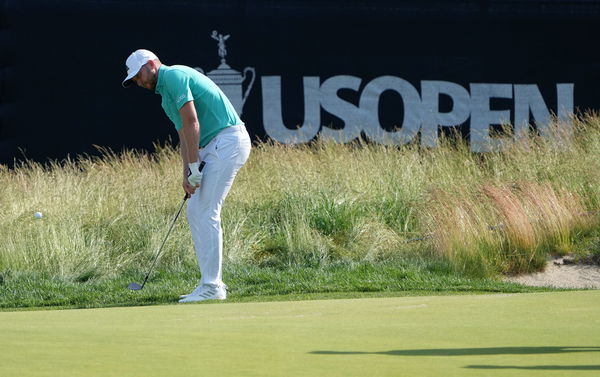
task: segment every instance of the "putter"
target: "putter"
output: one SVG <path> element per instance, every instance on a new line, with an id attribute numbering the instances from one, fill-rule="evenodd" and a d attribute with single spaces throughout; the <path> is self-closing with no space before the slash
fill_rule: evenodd
<path id="1" fill-rule="evenodd" d="M 184 204 L 188 198 L 188 195 L 186 194 L 180 207 L 175 216 L 165 237 L 160 247 L 146 276 L 142 284 L 141 285 L 134 282 L 130 283 L 127 288 L 130 290 L 142 290 L 145 285 L 161 253 L 163 247 L 176 221 L 179 216 Z"/>
<path id="2" fill-rule="evenodd" d="M 134 282 L 130 283 L 127 288 L 135 291 L 143 289 L 161 253 L 163 247 L 176 221 L 179 216 L 182 209 L 186 201 L 190 196 L 186 193 L 184 197 L 183 201 L 176 214 L 164 239 L 161 245 L 145 278 L 141 285 Z M 201 172 L 205 164 L 203 160 L 200 165 L 199 169 Z"/>

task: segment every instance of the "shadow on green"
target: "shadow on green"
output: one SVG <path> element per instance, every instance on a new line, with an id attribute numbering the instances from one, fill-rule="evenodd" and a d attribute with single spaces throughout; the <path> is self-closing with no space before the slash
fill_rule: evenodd
<path id="1" fill-rule="evenodd" d="M 359 355 L 363 354 L 368 355 L 413 356 L 443 356 L 506 355 L 524 355 L 555 354 L 589 352 L 600 352 L 600 347 L 492 347 L 490 348 L 466 348 L 444 349 L 427 349 L 397 350 L 374 352 L 346 351 L 314 351 L 310 354 L 329 355 Z M 463 368 L 472 369 L 484 369 L 493 370 L 506 369 L 529 370 L 561 370 L 584 371 L 600 370 L 600 365 L 550 365 L 516 366 L 484 365 L 470 365 Z"/>
<path id="2" fill-rule="evenodd" d="M 576 371 L 583 371 L 600 370 L 600 365 L 550 365 L 528 366 L 507 366 L 485 365 L 474 365 L 470 366 L 466 366 L 465 368 L 476 369 L 488 369 L 492 370 L 497 369 L 507 369 L 530 370 L 552 370 L 559 371 L 563 370 L 565 371 L 569 370 Z"/>
<path id="3" fill-rule="evenodd" d="M 346 355 L 369 354 L 374 354 L 396 356 L 463 356 L 486 355 L 503 355 L 552 354 L 582 352 L 600 352 L 600 347 L 494 347 L 490 348 L 467 348 L 445 349 L 426 349 L 404 350 L 396 350 L 376 352 L 344 351 L 313 351 L 312 354 L 331 355 Z"/>

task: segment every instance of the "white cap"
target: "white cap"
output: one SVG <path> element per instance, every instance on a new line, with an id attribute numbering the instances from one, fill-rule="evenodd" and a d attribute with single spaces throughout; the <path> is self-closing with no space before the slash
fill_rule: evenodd
<path id="1" fill-rule="evenodd" d="M 122 83 L 122 86 L 126 88 L 131 86 L 131 79 L 138 73 L 142 66 L 150 60 L 158 60 L 157 56 L 149 50 L 142 49 L 138 49 L 129 56 L 126 61 L 127 75 L 125 79 Z"/>

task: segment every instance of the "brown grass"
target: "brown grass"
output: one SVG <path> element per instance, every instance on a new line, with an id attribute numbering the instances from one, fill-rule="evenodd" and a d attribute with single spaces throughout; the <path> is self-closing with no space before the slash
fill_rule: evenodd
<path id="1" fill-rule="evenodd" d="M 542 269 L 548 254 L 563 254 L 573 247 L 574 236 L 577 232 L 589 230 L 597 225 L 597 219 L 586 214 L 581 198 L 576 194 L 565 189 L 555 189 L 547 183 L 520 182 L 512 185 L 501 185 L 487 184 L 473 190 L 462 189 L 451 194 L 439 191 L 432 194 L 432 203 L 429 223 L 434 234 L 433 246 L 438 254 L 446 257 L 457 269 L 476 275 L 486 275 L 498 272 L 513 274 Z"/>

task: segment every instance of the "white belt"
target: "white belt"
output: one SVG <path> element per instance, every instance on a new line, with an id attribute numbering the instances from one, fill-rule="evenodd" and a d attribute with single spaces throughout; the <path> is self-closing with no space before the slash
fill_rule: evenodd
<path id="1" fill-rule="evenodd" d="M 229 126 L 220 131 L 215 137 L 226 134 L 233 133 L 240 131 L 245 129 L 244 125 L 235 125 L 233 126 Z"/>

